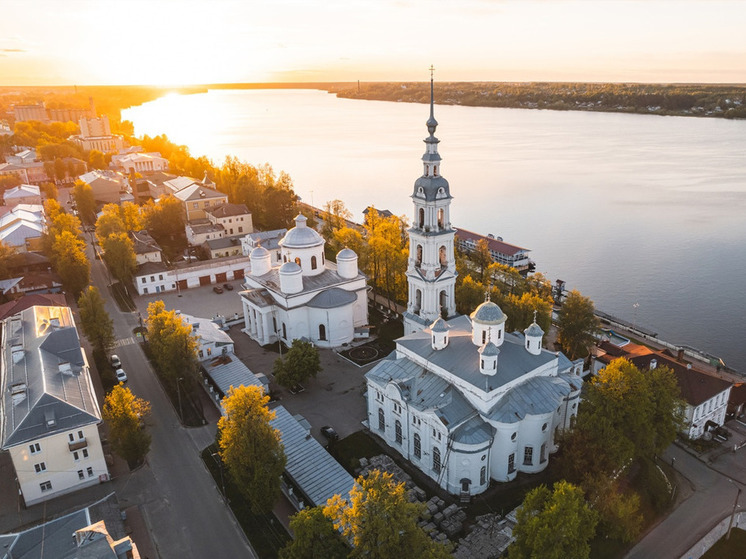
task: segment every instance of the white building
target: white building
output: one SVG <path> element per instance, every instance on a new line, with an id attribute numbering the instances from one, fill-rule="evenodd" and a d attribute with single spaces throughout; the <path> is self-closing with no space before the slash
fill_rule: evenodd
<path id="1" fill-rule="evenodd" d="M 27 506 L 107 480 L 108 472 L 98 432 L 101 417 L 86 358 L 82 350 L 71 310 L 66 307 L 34 306 L 3 321 L 2 336 L 2 449 L 9 452 L 15 469 L 18 485 Z"/>
<path id="2" fill-rule="evenodd" d="M 156 171 L 164 171 L 168 169 L 169 165 L 168 160 L 162 157 L 160 153 L 156 152 L 147 153 L 137 152 L 133 153 L 118 154 L 113 156 L 111 162 L 111 166 L 119 169 L 128 174 L 132 172 L 141 173 L 146 173 Z"/>
<path id="3" fill-rule="evenodd" d="M 325 261 L 323 239 L 314 229 L 307 227 L 305 217 L 300 213 L 295 219 L 296 226 L 288 231 L 280 242 L 283 265 L 271 266 L 272 254 L 260 245 L 251 252 L 251 273 L 246 276 L 246 290 L 240 293 L 245 319 L 245 333 L 262 345 L 280 340 L 289 344 L 293 339 L 307 338 L 320 347 L 336 347 L 353 341 L 355 328 L 368 324 L 366 277 L 358 270 L 356 253 L 349 249 L 344 249 L 337 254 L 337 267 Z"/>
<path id="4" fill-rule="evenodd" d="M 21 204 L 27 204 L 42 205 L 42 200 L 39 186 L 26 184 L 22 184 L 18 186 L 7 190 L 3 193 L 4 205 L 11 207 Z"/>
<path id="5" fill-rule="evenodd" d="M 260 245 L 271 253 L 271 266 L 279 265 L 282 261 L 282 255 L 281 248 L 279 243 L 287 232 L 286 228 L 267 231 L 256 231 L 247 235 L 241 239 L 242 251 L 244 255 L 249 256 L 252 250 Z"/>
<path id="6" fill-rule="evenodd" d="M 535 473 L 547 468 L 550 453 L 557 449 L 556 438 L 576 414 L 582 383 L 582 359 L 574 364 L 562 354 L 542 349 L 543 330 L 534 322 L 523 332 L 505 333 L 506 317 L 498 306 L 488 299 L 469 316 L 455 316 L 454 285 L 456 276 L 453 251 L 454 231 L 449 222 L 450 193 L 448 183 L 440 176 L 431 83 L 431 107 L 423 176 L 416 181 L 414 194 L 415 222 L 410 230 L 409 301 L 404 318 L 405 336 L 397 340 L 396 351 L 366 374 L 368 421 L 371 431 L 446 490 L 466 498 L 486 491 L 491 480 L 505 482 L 513 480 L 518 472 Z"/>
<path id="7" fill-rule="evenodd" d="M 139 266 L 134 276 L 135 285 L 139 295 L 146 295 L 164 292 L 184 290 L 190 288 L 224 283 L 244 278 L 245 270 L 250 262 L 246 256 L 233 256 L 205 261 L 193 262 L 177 266 L 170 270 L 163 262 L 147 262 Z"/>
<path id="8" fill-rule="evenodd" d="M 232 340 L 228 334 L 221 329 L 219 325 L 209 319 L 188 315 L 177 311 L 184 323 L 191 326 L 191 336 L 197 341 L 197 357 L 200 362 L 207 361 L 217 356 L 222 355 L 232 354 L 234 350 L 234 345 Z"/>
<path id="9" fill-rule="evenodd" d="M 18 203 L 11 210 L 0 218 L 0 240 L 10 246 L 21 252 L 41 251 L 42 237 L 46 230 L 46 223 L 43 206 L 36 204 L 28 204 Z"/>
<path id="10" fill-rule="evenodd" d="M 162 250 L 146 229 L 139 231 L 130 231 L 129 235 L 133 242 L 134 251 L 136 256 L 136 264 L 141 265 L 148 262 L 157 263 L 162 263 Z"/>
<path id="11" fill-rule="evenodd" d="M 68 139 L 82 147 L 83 151 L 97 150 L 105 153 L 110 152 L 117 152 L 123 149 L 124 143 L 122 136 L 111 134 L 110 124 L 107 116 L 90 118 L 84 117 L 79 120 L 79 124 L 81 131 L 80 135 L 72 136 Z"/>

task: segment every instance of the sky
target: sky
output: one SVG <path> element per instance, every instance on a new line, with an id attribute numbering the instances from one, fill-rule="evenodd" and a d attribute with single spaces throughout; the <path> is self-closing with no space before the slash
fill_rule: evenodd
<path id="1" fill-rule="evenodd" d="M 441 81 L 721 82 L 746 83 L 746 0 L 171 0 L 0 0 L 0 85 L 121 84 L 157 84 L 161 85 L 277 81 L 423 81 L 432 63 Z"/>

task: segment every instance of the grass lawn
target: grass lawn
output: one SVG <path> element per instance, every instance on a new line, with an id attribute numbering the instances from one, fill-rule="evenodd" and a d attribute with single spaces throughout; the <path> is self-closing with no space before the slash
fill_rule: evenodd
<path id="1" fill-rule="evenodd" d="M 223 470 L 223 476 L 222 481 L 219 458 L 211 455 L 218 452 L 216 445 L 211 445 L 202 452 L 202 459 L 213 477 L 218 488 L 222 487 L 223 480 L 225 485 L 226 496 L 230 507 L 255 551 L 261 559 L 273 559 L 277 557 L 279 550 L 285 546 L 290 540 L 290 536 L 280 522 L 275 518 L 273 513 L 255 515 L 251 510 L 250 505 L 232 481 L 227 471 Z"/>
<path id="2" fill-rule="evenodd" d="M 739 528 L 733 528 L 731 532 L 730 539 L 726 540 L 724 536 L 709 550 L 702 557 L 702 559 L 742 559 L 746 553 L 746 531 Z"/>

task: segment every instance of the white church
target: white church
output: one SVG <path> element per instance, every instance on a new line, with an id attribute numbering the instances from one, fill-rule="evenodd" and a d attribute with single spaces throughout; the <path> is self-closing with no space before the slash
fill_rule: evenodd
<path id="1" fill-rule="evenodd" d="M 250 269 L 245 277 L 246 290 L 240 293 L 244 316 L 245 332 L 262 346 L 280 340 L 288 345 L 295 339 L 306 338 L 319 347 L 337 347 L 353 341 L 356 328 L 368 325 L 366 278 L 358 269 L 358 258 L 355 252 L 347 248 L 338 252 L 336 265 L 325 260 L 324 251 L 325 240 L 312 228 L 308 227 L 304 215 L 295 217 L 295 227 L 289 230 L 279 243 L 282 262 L 272 266 L 272 254 L 262 246 L 256 246 L 250 253 Z"/>
<path id="2" fill-rule="evenodd" d="M 582 383 L 582 360 L 572 362 L 561 353 L 542 349 L 543 332 L 535 321 L 523 332 L 505 332 L 506 315 L 489 298 L 468 317 L 456 315 L 454 298 L 456 277 L 453 229 L 449 220 L 450 194 L 448 181 L 441 176 L 434 115 L 433 86 L 431 77 L 431 101 L 422 176 L 416 180 L 413 193 L 414 221 L 409 233 L 410 254 L 407 272 L 410 293 L 404 320 L 405 335 L 397 341 L 396 350 L 366 374 L 369 429 L 450 493 L 466 498 L 486 491 L 491 480 L 505 482 L 513 480 L 518 472 L 537 473 L 547 467 L 550 454 L 557 450 L 556 438 L 576 414 Z"/>

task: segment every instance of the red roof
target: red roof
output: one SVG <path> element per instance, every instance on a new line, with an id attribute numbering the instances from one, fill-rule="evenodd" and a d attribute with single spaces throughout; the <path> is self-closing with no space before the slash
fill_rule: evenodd
<path id="1" fill-rule="evenodd" d="M 56 294 L 36 294 L 26 295 L 13 301 L 0 305 L 0 321 L 4 319 L 34 306 L 61 306 L 66 307 L 67 303 L 64 294 L 54 293 Z"/>
<path id="2" fill-rule="evenodd" d="M 467 241 L 472 241 L 476 244 L 479 240 L 484 240 L 487 242 L 488 246 L 491 251 L 509 256 L 513 256 L 520 252 L 529 252 L 529 250 L 518 246 L 509 244 L 499 240 L 472 232 L 464 229 L 456 228 L 455 227 L 456 235 L 460 240 Z"/>

